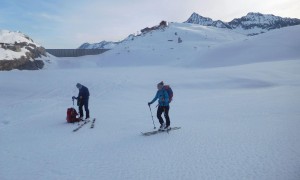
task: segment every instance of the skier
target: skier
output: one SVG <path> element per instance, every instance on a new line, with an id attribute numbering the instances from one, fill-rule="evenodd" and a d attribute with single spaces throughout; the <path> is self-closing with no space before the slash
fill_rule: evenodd
<path id="1" fill-rule="evenodd" d="M 73 96 L 72 99 L 77 99 L 77 104 L 79 107 L 80 120 L 81 119 L 83 119 L 83 106 L 84 106 L 86 114 L 86 119 L 89 119 L 90 118 L 89 113 L 88 103 L 89 101 L 89 94 L 90 96 L 88 88 L 84 86 L 79 83 L 77 83 L 76 86 L 79 90 L 79 92 L 78 97 Z"/>
<path id="2" fill-rule="evenodd" d="M 153 103 L 158 99 L 158 104 L 157 115 L 158 121 L 159 119 L 160 126 L 159 130 L 168 130 L 170 129 L 170 125 L 169 110 L 169 96 L 167 92 L 163 87 L 164 87 L 164 84 L 162 80 L 161 82 L 157 84 L 157 88 L 158 90 L 154 98 L 151 102 L 148 102 L 148 106 L 149 106 Z M 163 112 L 166 120 L 166 125 L 164 122 L 162 117 L 161 116 Z"/>

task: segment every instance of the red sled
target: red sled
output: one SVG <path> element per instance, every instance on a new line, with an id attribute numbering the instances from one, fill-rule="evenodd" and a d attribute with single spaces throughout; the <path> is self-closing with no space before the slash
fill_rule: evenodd
<path id="1" fill-rule="evenodd" d="M 67 111 L 67 115 L 66 119 L 68 123 L 80 122 L 79 121 L 81 120 L 78 118 L 77 117 L 78 114 L 74 108 L 68 108 Z"/>

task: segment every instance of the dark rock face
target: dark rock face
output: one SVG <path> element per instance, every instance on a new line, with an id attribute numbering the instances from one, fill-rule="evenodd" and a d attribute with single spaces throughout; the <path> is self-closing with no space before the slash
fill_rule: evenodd
<path id="1" fill-rule="evenodd" d="M 144 34 L 154 30 L 163 29 L 167 27 L 168 26 L 166 21 L 161 21 L 159 25 L 158 26 L 154 26 L 150 28 L 148 27 L 145 28 L 141 30 L 141 34 L 142 32 Z"/>
<path id="2" fill-rule="evenodd" d="M 206 26 L 210 26 L 212 25 L 214 21 L 210 18 L 206 17 L 204 17 L 194 12 L 187 21 L 183 22 L 186 23 L 190 23 L 202 25 Z"/>
<path id="3" fill-rule="evenodd" d="M 22 70 L 38 70 L 43 68 L 44 66 L 44 62 L 41 60 L 36 60 L 32 61 L 28 60 L 23 56 L 22 55 L 21 59 L 17 60 L 1 60 L 0 63 L 0 71 L 7 71 L 15 69 Z"/>
<path id="4" fill-rule="evenodd" d="M 266 15 L 259 13 L 248 13 L 247 16 L 244 16 L 240 18 L 235 19 L 230 22 L 229 23 L 230 26 L 234 28 L 240 27 L 244 29 L 251 29 L 255 27 L 268 30 L 280 28 L 288 26 L 300 25 L 300 19 L 290 18 L 283 18 L 278 16 L 270 15 Z"/>

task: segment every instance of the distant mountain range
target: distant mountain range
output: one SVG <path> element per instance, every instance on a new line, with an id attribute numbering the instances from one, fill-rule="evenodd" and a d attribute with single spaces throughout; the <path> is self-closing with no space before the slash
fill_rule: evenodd
<path id="1" fill-rule="evenodd" d="M 85 43 L 81 45 L 78 49 L 110 49 L 114 47 L 119 44 L 119 42 L 115 42 L 101 41 L 102 42 L 92 44 L 88 43 Z"/>
<path id="2" fill-rule="evenodd" d="M 236 18 L 229 22 L 224 22 L 220 20 L 215 21 L 210 18 L 202 16 L 194 12 L 188 19 L 188 20 L 182 23 L 189 23 L 201 25 L 205 26 L 209 26 L 228 29 L 250 36 L 256 35 L 267 32 L 271 30 L 289 26 L 300 25 L 300 19 L 292 18 L 284 18 L 270 14 L 253 13 L 253 12 L 248 13 L 247 15 L 240 18 Z M 79 49 L 109 49 L 113 48 L 120 43 L 124 41 L 119 42 L 113 42 L 103 41 L 99 43 L 89 44 L 91 43 L 85 43 L 80 46 Z M 134 35 L 130 35 L 129 37 L 124 40 L 130 38 Z"/>
<path id="3" fill-rule="evenodd" d="M 233 20 L 227 23 L 228 22 L 219 21 L 221 20 L 214 21 L 210 18 L 206 17 L 204 17 L 196 13 L 193 13 L 188 20 L 183 23 L 188 23 L 197 24 L 205 26 L 211 26 L 219 28 L 224 28 L 241 31 L 242 32 L 247 35 L 255 35 L 260 34 L 266 32 L 270 30 L 276 29 L 289 26 L 299 25 L 300 23 L 300 19 L 292 18 L 284 18 L 277 16 L 276 16 L 269 14 L 265 14 L 249 12 L 247 15 L 240 18 L 233 19 Z"/>

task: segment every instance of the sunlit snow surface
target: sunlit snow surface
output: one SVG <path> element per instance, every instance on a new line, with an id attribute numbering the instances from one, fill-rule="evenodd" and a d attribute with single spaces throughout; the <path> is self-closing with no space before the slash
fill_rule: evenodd
<path id="1" fill-rule="evenodd" d="M 71 179 L 200 179 L 256 179 L 271 180 L 278 179 L 298 180 L 300 176 L 300 83 L 299 26 L 277 30 L 252 38 L 218 29 L 192 25 L 175 24 L 164 31 L 154 32 L 123 43 L 115 48 L 101 55 L 76 58 L 53 59 L 42 71 L 18 71 L 0 72 L 0 180 L 43 179 L 47 180 L 60 179 L 66 180 Z M 139 133 L 153 130 L 151 115 L 147 104 L 156 94 L 156 84 L 162 80 L 174 90 L 174 97 L 170 110 L 171 126 L 181 126 L 180 130 L 145 137 Z M 71 97 L 79 92 L 75 86 L 78 81 L 90 89 L 90 107 L 91 117 L 97 117 L 94 129 L 90 129 L 88 124 L 77 132 L 71 132 L 78 124 L 67 124 L 65 119 L 67 108 L 72 107 Z M 152 104 L 152 109 L 156 126 L 159 126 L 156 116 L 156 104 Z M 179 35 L 184 42 L 176 42 Z"/>

